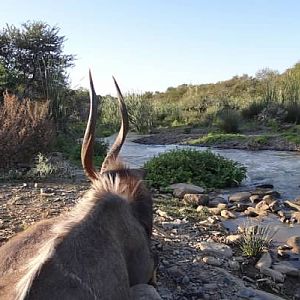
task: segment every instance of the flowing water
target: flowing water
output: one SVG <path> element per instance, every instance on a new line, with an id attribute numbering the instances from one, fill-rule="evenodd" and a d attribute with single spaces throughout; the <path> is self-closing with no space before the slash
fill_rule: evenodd
<path id="1" fill-rule="evenodd" d="M 298 196 L 300 196 L 300 154 L 296 152 L 280 151 L 250 151 L 234 149 L 213 149 L 212 151 L 226 157 L 244 164 L 247 168 L 247 178 L 242 185 L 250 187 L 254 185 L 268 183 L 274 185 L 274 189 L 282 194 L 284 198 L 293 199 Z M 147 145 L 134 143 L 133 140 L 142 136 L 131 134 L 128 137 L 122 149 L 120 154 L 124 161 L 133 167 L 140 167 L 152 157 L 164 152 L 179 148 L 191 148 L 199 151 L 203 151 L 207 149 L 206 147 L 200 147 L 177 145 Z M 111 144 L 115 138 L 115 136 L 111 136 L 105 140 Z"/>
<path id="2" fill-rule="evenodd" d="M 300 154 L 295 152 L 281 151 L 251 151 L 232 149 L 213 149 L 212 151 L 225 157 L 239 162 L 243 164 L 247 167 L 247 178 L 243 183 L 241 188 L 245 190 L 245 187 L 251 188 L 255 185 L 267 183 L 273 184 L 275 190 L 281 193 L 283 199 L 293 199 L 300 196 Z M 127 138 L 125 143 L 122 148 L 120 155 L 126 163 L 132 167 L 142 167 L 145 162 L 161 153 L 178 148 L 191 148 L 199 151 L 203 151 L 207 149 L 206 147 L 198 147 L 178 145 L 148 145 L 135 143 L 132 141 L 142 136 L 130 134 Z M 287 224 L 281 223 L 275 215 L 270 215 L 266 217 L 251 220 L 252 224 L 271 225 L 275 233 L 273 240 L 277 243 L 281 243 L 285 241 L 291 236 L 296 235 L 300 235 L 300 225 L 298 224 L 291 227 Z M 249 220 L 242 217 L 234 220 L 229 220 L 222 223 L 230 230 L 234 232 L 238 225 L 244 225 Z M 110 144 L 114 141 L 115 136 L 111 136 L 105 140 Z"/>

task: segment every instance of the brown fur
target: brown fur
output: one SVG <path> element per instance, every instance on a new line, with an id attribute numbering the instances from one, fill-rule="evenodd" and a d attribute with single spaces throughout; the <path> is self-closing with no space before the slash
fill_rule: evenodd
<path id="1" fill-rule="evenodd" d="M 149 239 L 152 229 L 152 199 L 144 185 L 138 171 L 126 169 L 117 162 L 118 170 L 112 166 L 109 171 L 98 175 L 91 188 L 79 203 L 67 216 L 40 222 L 30 229 L 18 235 L 12 239 L 0 249 L 0 299 L 6 300 L 17 299 L 99 299 L 108 300 L 129 299 L 129 290 L 130 286 L 141 283 L 147 283 L 151 278 L 154 265 L 153 258 L 150 250 Z"/>

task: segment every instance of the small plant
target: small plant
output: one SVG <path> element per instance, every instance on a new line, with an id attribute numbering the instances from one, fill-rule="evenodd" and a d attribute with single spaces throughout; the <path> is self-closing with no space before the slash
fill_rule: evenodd
<path id="1" fill-rule="evenodd" d="M 32 176 L 37 176 L 41 178 L 43 178 L 47 177 L 52 174 L 56 171 L 56 167 L 50 162 L 48 158 L 41 153 L 38 153 L 38 154 L 36 157 L 35 167 L 30 172 Z"/>
<path id="2" fill-rule="evenodd" d="M 147 172 L 146 179 L 150 181 L 151 185 L 155 187 L 165 187 L 171 184 L 182 182 L 191 183 L 209 188 L 221 188 L 239 185 L 246 176 L 246 168 L 239 163 L 215 154 L 210 151 L 205 151 L 201 152 L 189 149 L 177 149 L 172 151 L 163 153 L 147 162 L 144 167 Z"/>
<path id="3" fill-rule="evenodd" d="M 242 239 L 239 246 L 244 256 L 251 257 L 256 257 L 264 251 L 264 250 L 269 249 L 272 239 L 275 233 L 276 232 L 272 231 L 270 226 L 261 226 L 257 225 L 255 226 L 245 226 L 244 229 Z"/>

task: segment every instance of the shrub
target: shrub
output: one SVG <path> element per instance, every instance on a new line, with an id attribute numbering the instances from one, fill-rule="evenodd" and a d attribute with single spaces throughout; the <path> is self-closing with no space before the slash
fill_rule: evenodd
<path id="1" fill-rule="evenodd" d="M 29 163 L 34 156 L 39 152 L 46 152 L 50 143 L 52 142 L 54 135 L 54 126 L 52 121 L 48 119 L 49 102 L 34 102 L 28 99 L 20 100 L 15 96 L 11 94 L 5 93 L 4 97 L 4 101 L 0 108 L 0 168 L 5 168 L 13 167 L 20 164 Z"/>
<path id="2" fill-rule="evenodd" d="M 244 255 L 250 257 L 256 257 L 260 254 L 265 250 L 269 249 L 272 238 L 276 232 L 272 232 L 272 231 L 269 226 L 245 226 L 244 231 L 242 235 L 242 239 L 240 243 L 240 248 L 243 254 Z"/>
<path id="3" fill-rule="evenodd" d="M 240 118 L 240 114 L 235 110 L 226 108 L 226 109 L 221 110 L 217 115 L 217 124 L 218 126 L 223 132 L 228 133 L 235 133 L 239 132 Z"/>
<path id="4" fill-rule="evenodd" d="M 146 178 L 155 187 L 165 187 L 171 184 L 182 182 L 191 183 L 209 188 L 220 188 L 239 185 L 246 176 L 246 168 L 239 163 L 225 158 L 219 155 L 214 154 L 209 150 L 201 152 L 195 150 L 187 149 L 180 150 L 178 149 L 164 153 L 156 157 L 145 163 L 144 167 L 147 173 Z"/>
<path id="5" fill-rule="evenodd" d="M 256 118 L 262 111 L 266 106 L 266 104 L 262 101 L 254 101 L 247 106 L 242 109 L 241 113 L 244 118 L 249 120 L 252 119 Z"/>
<path id="6" fill-rule="evenodd" d="M 50 175 L 56 171 L 56 167 L 50 162 L 48 158 L 41 153 L 40 153 L 36 156 L 35 160 L 35 164 L 34 168 L 31 169 L 30 175 L 35 176 L 37 176 L 41 178 L 44 178 Z"/>

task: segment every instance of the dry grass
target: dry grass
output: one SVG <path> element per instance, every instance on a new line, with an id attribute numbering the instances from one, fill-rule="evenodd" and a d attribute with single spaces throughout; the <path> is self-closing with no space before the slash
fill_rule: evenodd
<path id="1" fill-rule="evenodd" d="M 49 114 L 49 102 L 47 101 L 42 102 L 32 101 L 29 99 L 19 99 L 15 95 L 5 92 L 4 95 L 4 101 L 0 108 L 0 167 L 5 169 L 15 167 L 20 164 L 29 163 L 38 152 L 45 152 L 52 141 L 54 136 L 54 127 L 52 121 L 48 118 Z"/>

